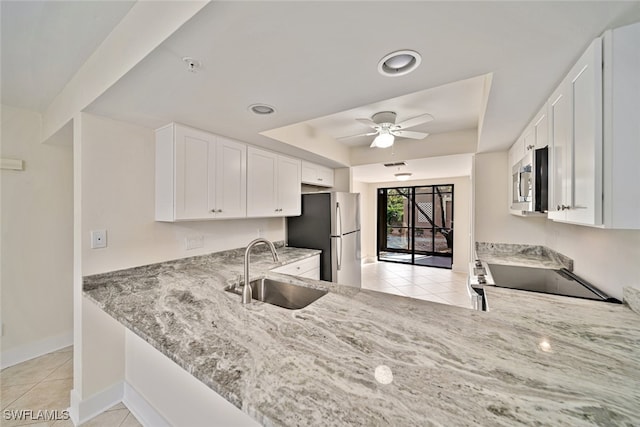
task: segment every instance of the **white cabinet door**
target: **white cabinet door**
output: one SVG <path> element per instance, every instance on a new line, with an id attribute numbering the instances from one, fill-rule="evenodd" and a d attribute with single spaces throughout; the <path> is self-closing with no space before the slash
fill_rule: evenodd
<path id="1" fill-rule="evenodd" d="M 301 179 L 302 183 L 318 186 L 327 187 L 332 187 L 334 183 L 334 170 L 323 166 L 304 161 L 302 161 L 302 170 Z"/>
<path id="2" fill-rule="evenodd" d="M 278 155 L 278 171 L 277 194 L 279 214 L 285 216 L 296 216 L 301 214 L 301 164 L 300 160 Z"/>
<path id="3" fill-rule="evenodd" d="M 279 216 L 278 205 L 278 196 L 277 192 L 278 182 L 277 167 L 278 169 L 278 155 L 274 153 L 251 147 L 249 147 L 247 154 L 248 158 L 247 163 L 247 215 L 252 217 Z"/>
<path id="4" fill-rule="evenodd" d="M 547 107 L 546 102 L 541 111 L 535 117 L 532 124 L 533 128 L 533 132 L 535 144 L 535 148 L 538 149 L 548 146 L 549 132 L 548 124 Z"/>
<path id="5" fill-rule="evenodd" d="M 573 162 L 572 168 L 573 172 L 572 182 L 571 207 L 567 211 L 567 221 L 583 224 L 592 225 L 602 224 L 602 58 L 601 39 L 596 39 L 572 69 L 569 75 L 573 130 L 572 140 Z"/>
<path id="6" fill-rule="evenodd" d="M 156 221 L 171 221 L 201 220 L 221 218 L 239 218 L 246 217 L 246 145 L 202 131 L 177 124 L 172 124 L 156 130 Z"/>
<path id="7" fill-rule="evenodd" d="M 215 205 L 214 207 L 216 218 L 236 218 L 246 216 L 246 161 L 247 145 L 222 137 L 217 137 L 216 160 L 215 197 Z"/>
<path id="8" fill-rule="evenodd" d="M 333 187 L 334 183 L 334 170 L 329 168 L 324 167 L 320 166 L 317 171 L 317 177 L 318 185 L 329 187 Z"/>
<path id="9" fill-rule="evenodd" d="M 549 102 L 549 116 L 551 155 L 550 176 L 551 198 L 549 218 L 556 220 L 588 225 L 602 225 L 602 60 L 601 39 L 596 39 L 572 69 L 561 85 L 552 95 Z"/>
<path id="10" fill-rule="evenodd" d="M 551 96 L 549 103 L 550 150 L 549 157 L 549 208 L 548 217 L 557 220 L 564 220 L 566 216 L 566 209 L 569 204 L 569 193 L 571 185 L 570 179 L 572 175 L 571 166 L 571 103 L 566 82 L 562 83 Z"/>
<path id="11" fill-rule="evenodd" d="M 248 152 L 247 183 L 247 215 L 251 217 L 263 217 L 300 215 L 301 207 L 301 161 L 257 148 L 249 147 Z"/>
<path id="12" fill-rule="evenodd" d="M 176 125 L 175 133 L 175 220 L 187 220 L 209 218 L 213 217 L 211 202 L 213 202 L 212 194 L 215 190 L 213 183 L 215 176 L 214 168 L 216 155 L 215 146 L 215 137 L 211 134 Z"/>

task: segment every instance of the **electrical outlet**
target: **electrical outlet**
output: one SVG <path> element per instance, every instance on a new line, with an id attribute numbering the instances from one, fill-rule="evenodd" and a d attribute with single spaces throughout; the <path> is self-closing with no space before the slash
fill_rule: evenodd
<path id="1" fill-rule="evenodd" d="M 91 230 L 91 249 L 106 248 L 107 246 L 107 234 L 106 230 Z"/>
<path id="2" fill-rule="evenodd" d="M 200 235 L 201 236 L 190 236 L 185 238 L 185 240 L 186 250 L 190 250 L 204 247 L 204 236 Z"/>

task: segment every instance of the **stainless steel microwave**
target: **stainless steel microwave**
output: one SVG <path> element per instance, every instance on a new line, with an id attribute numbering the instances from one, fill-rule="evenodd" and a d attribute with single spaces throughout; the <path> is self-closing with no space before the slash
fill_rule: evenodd
<path id="1" fill-rule="evenodd" d="M 514 165 L 512 169 L 512 194 L 511 209 L 524 212 L 546 212 L 548 209 L 548 146 L 544 148 L 528 151 L 524 158 Z"/>

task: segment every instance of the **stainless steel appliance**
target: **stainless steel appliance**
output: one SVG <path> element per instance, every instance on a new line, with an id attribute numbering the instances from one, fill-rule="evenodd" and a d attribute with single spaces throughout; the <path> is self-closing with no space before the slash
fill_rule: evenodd
<path id="1" fill-rule="evenodd" d="M 524 158 L 514 165 L 512 169 L 512 196 L 511 209 L 521 211 L 522 213 L 539 212 L 546 212 L 548 209 L 548 147 L 528 151 Z"/>
<path id="2" fill-rule="evenodd" d="M 300 216 L 287 218 L 287 240 L 289 246 L 322 250 L 320 257 L 320 279 L 356 287 L 361 287 L 360 208 L 359 193 L 331 192 L 315 193 L 303 194 L 301 208 L 302 212 Z"/>
<path id="3" fill-rule="evenodd" d="M 493 286 L 533 292 L 537 292 L 563 296 L 574 297 L 614 303 L 620 303 L 620 301 L 607 295 L 591 284 L 566 269 L 552 269 L 494 264 L 490 264 L 477 260 L 470 264 L 469 271 L 468 290 L 474 309 L 486 311 L 490 308 L 490 303 L 484 293 L 484 287 Z"/>

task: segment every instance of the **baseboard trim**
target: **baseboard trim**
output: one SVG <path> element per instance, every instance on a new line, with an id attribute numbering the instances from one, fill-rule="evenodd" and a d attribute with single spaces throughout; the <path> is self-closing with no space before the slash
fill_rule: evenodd
<path id="1" fill-rule="evenodd" d="M 61 349 L 73 345 L 73 329 L 65 333 L 26 344 L 4 351 L 0 355 L 0 367 L 3 369 L 18 364 Z"/>
<path id="2" fill-rule="evenodd" d="M 124 387 L 124 395 L 123 402 L 129 410 L 143 426 L 164 427 L 170 427 L 171 425 L 147 400 L 130 385 L 125 382 Z"/>
<path id="3" fill-rule="evenodd" d="M 74 388 L 71 392 L 70 404 L 70 417 L 75 425 L 80 425 L 90 420 L 115 405 L 123 401 L 124 391 L 124 382 L 119 382 L 96 394 L 86 399 L 82 400 Z"/>

